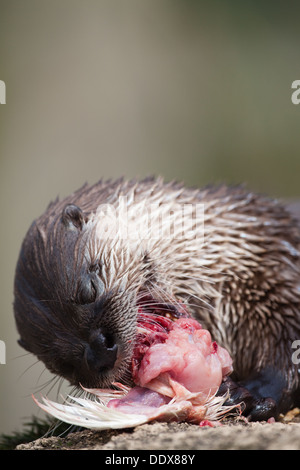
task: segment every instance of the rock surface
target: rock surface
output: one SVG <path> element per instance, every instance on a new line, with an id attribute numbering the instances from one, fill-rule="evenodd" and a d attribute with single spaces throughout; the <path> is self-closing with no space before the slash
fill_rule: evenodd
<path id="1" fill-rule="evenodd" d="M 139 426 L 134 429 L 118 431 L 93 431 L 87 430 L 70 434 L 65 437 L 52 437 L 42 438 L 27 444 L 22 444 L 17 447 L 18 450 L 146 450 L 245 450 L 300 450 L 300 423 L 296 417 L 289 421 L 272 423 L 257 423 L 230 422 L 218 427 L 205 427 L 184 423 L 152 423 Z"/>

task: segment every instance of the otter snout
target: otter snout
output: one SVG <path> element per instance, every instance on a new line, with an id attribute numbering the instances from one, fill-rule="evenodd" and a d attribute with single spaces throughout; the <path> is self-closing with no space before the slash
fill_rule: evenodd
<path id="1" fill-rule="evenodd" d="M 91 333 L 88 344 L 85 349 L 84 356 L 88 369 L 89 369 L 93 372 L 101 373 L 114 368 L 115 363 L 117 358 L 118 348 L 113 334 L 97 329 Z"/>

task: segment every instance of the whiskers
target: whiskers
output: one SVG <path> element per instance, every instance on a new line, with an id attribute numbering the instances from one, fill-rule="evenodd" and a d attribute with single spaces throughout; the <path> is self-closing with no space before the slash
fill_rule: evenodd
<path id="1" fill-rule="evenodd" d="M 50 373 L 40 360 L 35 359 L 18 375 L 17 382 L 23 382 L 27 377 L 27 381 L 31 381 L 31 376 L 36 370 L 41 368 L 35 376 L 37 377 L 30 387 L 31 391 L 25 394 L 25 398 L 31 398 L 33 395 L 38 396 L 42 395 L 47 396 L 51 396 L 57 401 L 66 401 L 63 397 L 64 391 L 62 391 L 63 388 L 67 383 L 63 377 L 55 375 L 45 378 L 45 375 Z M 34 436 L 33 438 L 40 438 L 54 436 L 60 436 L 65 435 L 77 429 L 76 426 L 63 423 L 55 418 L 51 418 L 47 415 L 34 417 L 25 426 L 29 426 Z M 30 352 L 26 352 L 13 358 L 13 360 L 34 358 Z M 71 394 L 76 396 L 82 394 L 82 389 L 79 387 L 72 387 Z"/>
<path id="2" fill-rule="evenodd" d="M 196 289 L 193 291 L 190 287 L 186 287 L 183 282 L 178 289 L 178 293 L 174 294 L 170 294 L 169 291 L 175 291 L 174 284 L 173 280 L 162 279 L 159 284 L 153 283 L 155 282 L 150 282 L 153 294 L 155 297 L 161 296 L 162 299 L 169 299 L 169 301 L 174 303 L 178 306 L 182 307 L 182 303 L 189 309 L 191 314 L 195 309 L 204 309 L 212 311 L 214 307 L 213 306 L 210 299 L 204 291 L 202 296 L 196 294 Z M 186 283 L 193 281 L 194 282 L 201 281 L 201 278 L 197 278 L 193 277 L 192 279 L 187 278 Z M 197 292 L 201 290 L 198 287 Z"/>

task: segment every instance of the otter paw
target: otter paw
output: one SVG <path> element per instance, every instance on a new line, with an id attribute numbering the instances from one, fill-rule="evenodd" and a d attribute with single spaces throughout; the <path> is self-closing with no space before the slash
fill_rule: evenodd
<path id="1" fill-rule="evenodd" d="M 278 415 L 277 405 L 275 400 L 270 397 L 265 398 L 254 399 L 252 408 L 246 418 L 250 421 L 266 421 L 270 418 L 276 418 Z"/>
<path id="2" fill-rule="evenodd" d="M 223 395 L 229 392 L 229 397 L 223 405 L 240 405 L 242 414 L 250 421 L 262 421 L 267 420 L 272 417 L 276 418 L 278 415 L 278 409 L 276 400 L 270 397 L 257 397 L 245 386 L 233 381 L 230 377 L 225 377 L 218 391 L 217 395 Z"/>

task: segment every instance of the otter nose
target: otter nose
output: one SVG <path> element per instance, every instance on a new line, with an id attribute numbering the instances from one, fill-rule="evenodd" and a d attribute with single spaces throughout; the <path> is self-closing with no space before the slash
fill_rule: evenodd
<path id="1" fill-rule="evenodd" d="M 85 359 L 87 363 L 89 368 L 95 371 L 101 372 L 101 370 L 113 368 L 117 357 L 117 353 L 118 347 L 116 343 L 112 334 L 106 333 L 98 329 L 90 334 L 89 342 L 85 350 Z"/>

